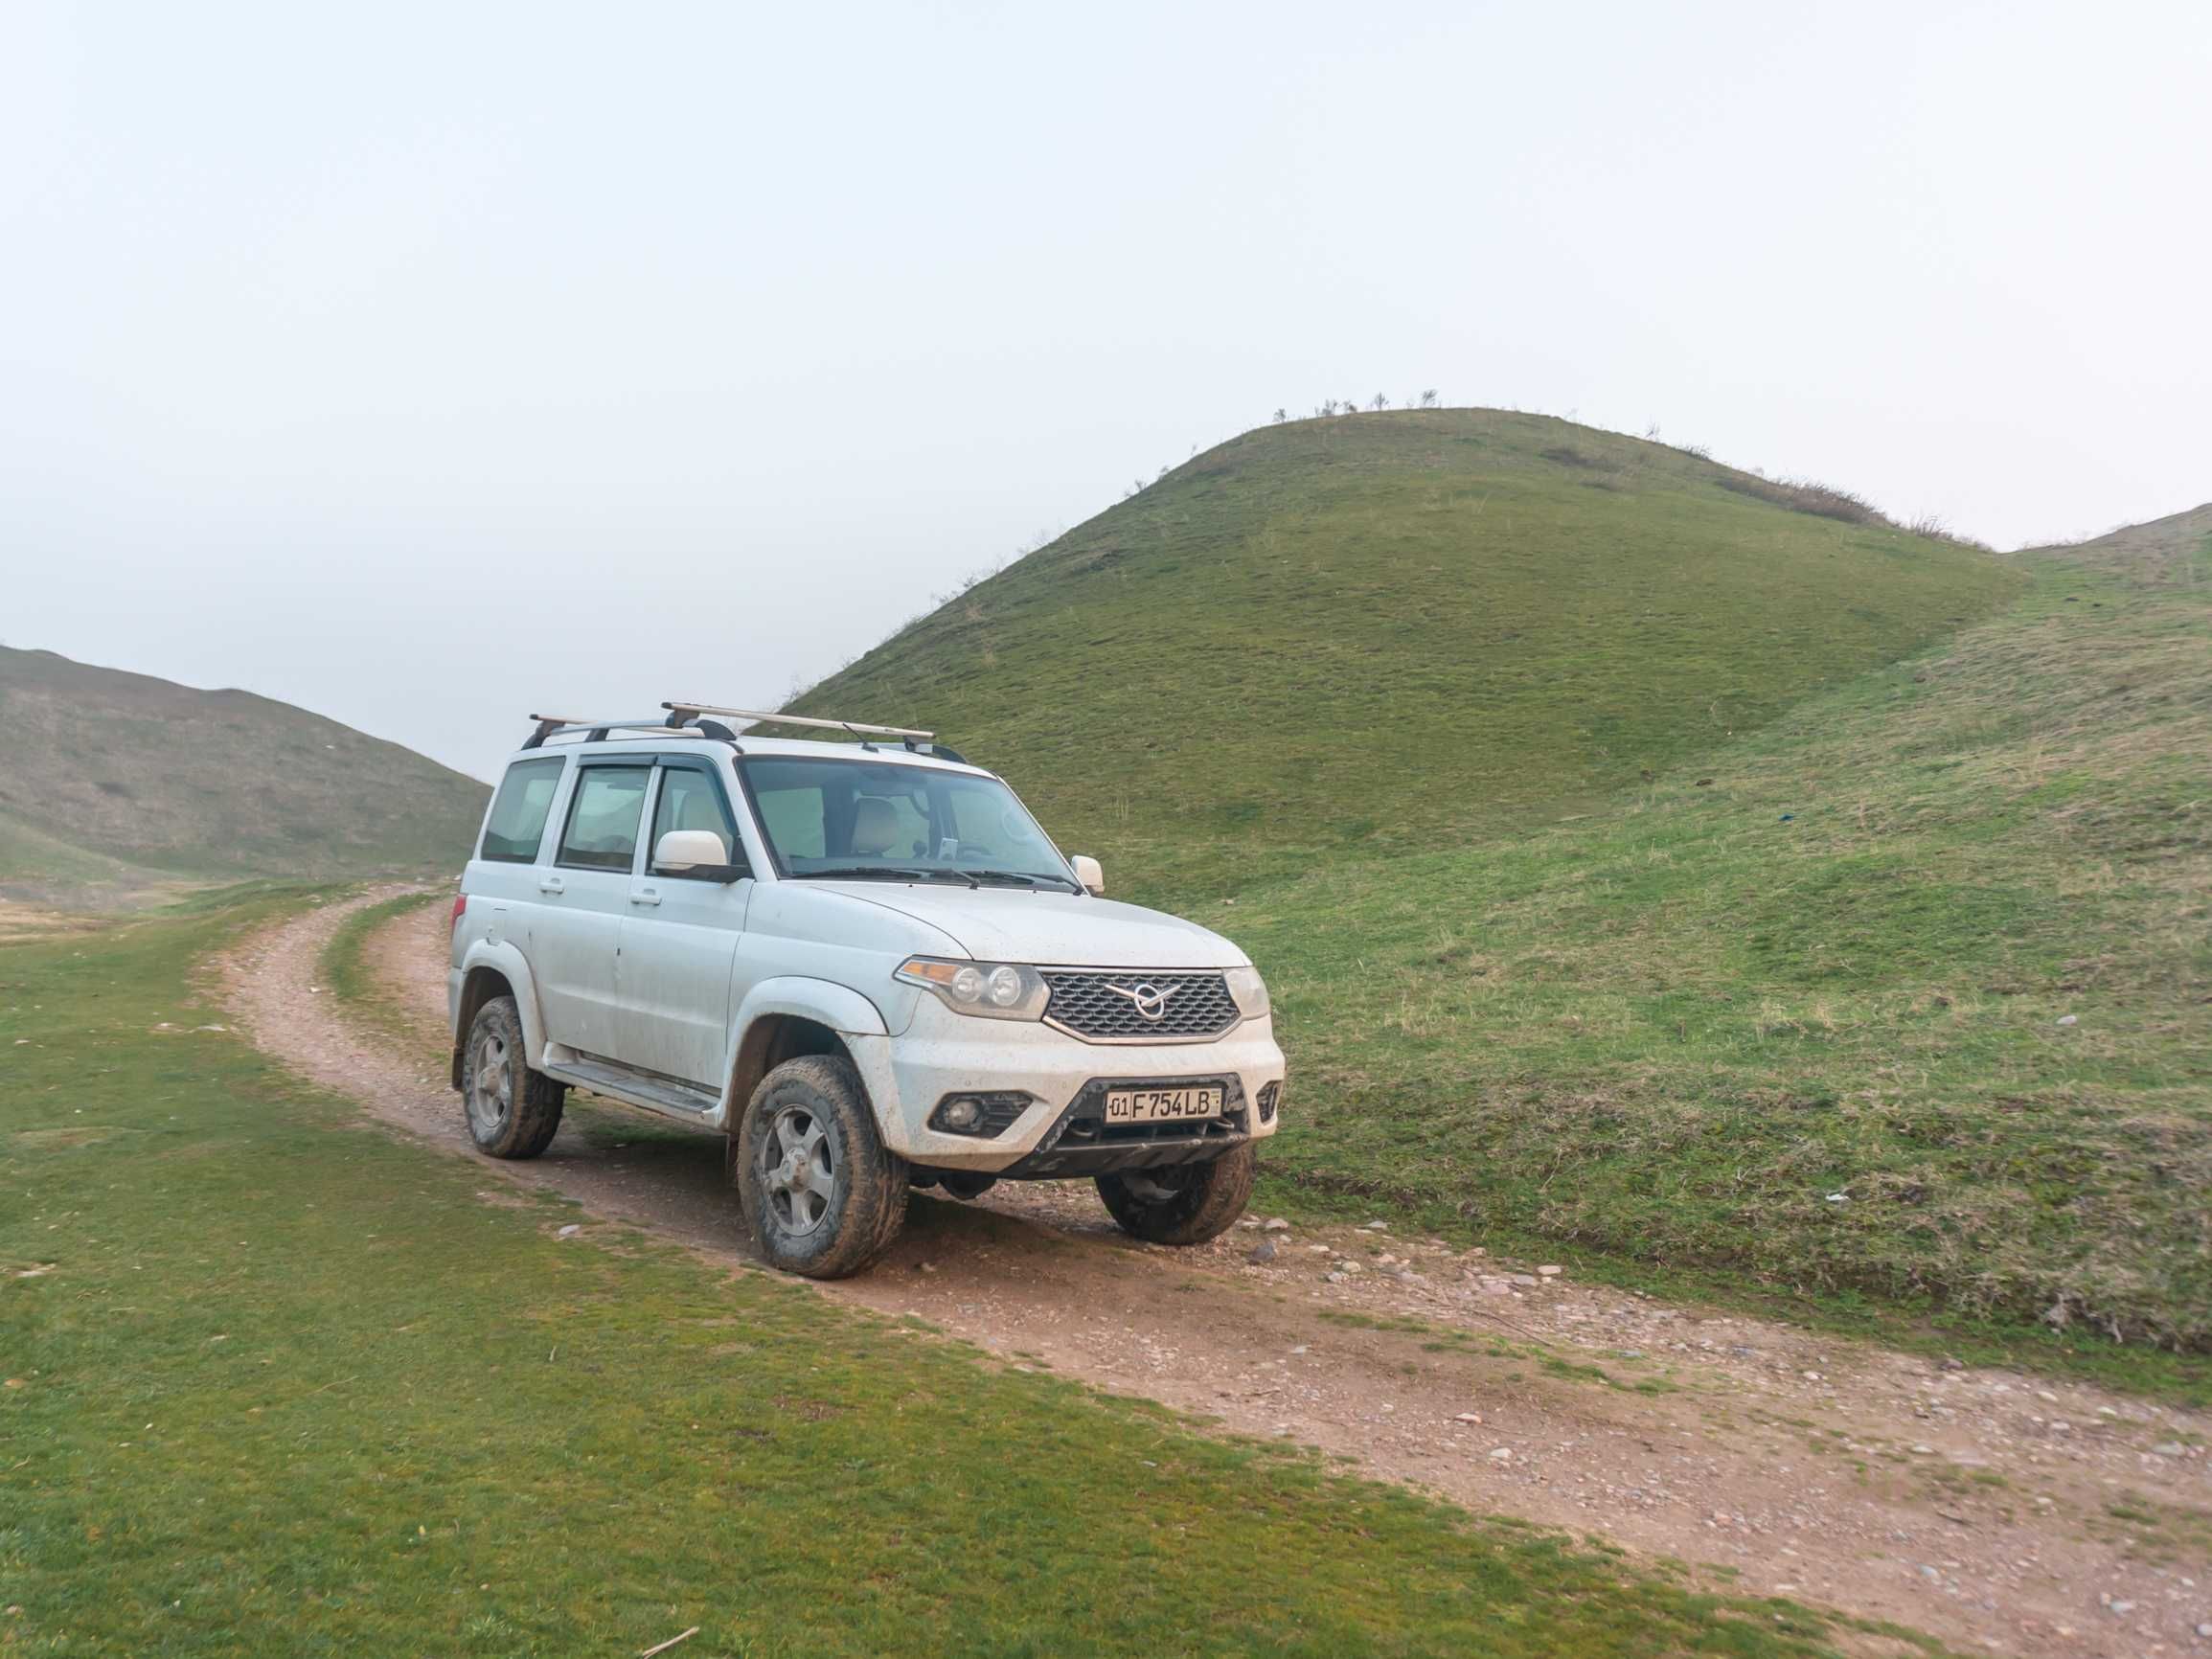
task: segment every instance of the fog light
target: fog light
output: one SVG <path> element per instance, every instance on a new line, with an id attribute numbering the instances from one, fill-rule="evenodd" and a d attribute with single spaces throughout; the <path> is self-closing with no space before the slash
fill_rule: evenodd
<path id="1" fill-rule="evenodd" d="M 959 1098 L 946 1102 L 941 1115 L 945 1126 L 957 1131 L 966 1131 L 974 1128 L 982 1119 L 982 1108 L 978 1102 L 970 1098 Z"/>
<path id="2" fill-rule="evenodd" d="M 1260 1120 L 1264 1125 L 1274 1122 L 1278 1106 L 1281 1085 L 1279 1079 L 1265 1084 L 1259 1092 L 1257 1102 Z"/>
<path id="3" fill-rule="evenodd" d="M 1034 1098 L 1024 1091 L 956 1094 L 946 1095 L 929 1115 L 928 1127 L 936 1131 L 986 1139 L 1005 1133 L 1034 1102 Z"/>

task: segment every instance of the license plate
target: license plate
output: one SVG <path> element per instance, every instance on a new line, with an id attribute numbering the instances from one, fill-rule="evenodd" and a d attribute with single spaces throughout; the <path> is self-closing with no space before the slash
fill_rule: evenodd
<path id="1" fill-rule="evenodd" d="M 1223 1089 L 1218 1085 L 1151 1089 L 1109 1090 L 1106 1097 L 1106 1122 L 1110 1125 L 1210 1120 L 1220 1115 L 1223 1101 Z"/>

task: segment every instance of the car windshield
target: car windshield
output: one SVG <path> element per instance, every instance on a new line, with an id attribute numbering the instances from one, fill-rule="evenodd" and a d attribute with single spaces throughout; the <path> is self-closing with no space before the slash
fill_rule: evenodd
<path id="1" fill-rule="evenodd" d="M 1067 865 L 1013 792 L 994 778 L 927 766 L 879 761 L 753 756 L 740 762 L 746 788 L 782 873 L 797 878 L 930 880 L 1080 892 Z"/>

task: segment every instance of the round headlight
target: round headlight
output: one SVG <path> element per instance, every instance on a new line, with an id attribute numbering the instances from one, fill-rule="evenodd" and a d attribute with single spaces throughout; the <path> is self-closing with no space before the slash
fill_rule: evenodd
<path id="1" fill-rule="evenodd" d="M 949 994 L 958 1002 L 974 1003 L 982 998 L 985 989 L 985 976 L 974 966 L 963 966 L 955 973 L 948 986 Z"/>
<path id="2" fill-rule="evenodd" d="M 986 984 L 985 992 L 992 1003 L 999 1008 L 1012 1008 L 1023 1000 L 1024 989 L 1021 974 L 1014 966 L 1001 965 L 992 969 Z"/>

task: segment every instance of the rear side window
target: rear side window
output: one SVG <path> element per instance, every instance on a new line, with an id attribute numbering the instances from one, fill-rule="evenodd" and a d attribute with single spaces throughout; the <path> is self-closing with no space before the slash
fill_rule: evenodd
<path id="1" fill-rule="evenodd" d="M 547 818 L 566 760 L 559 756 L 519 761 L 510 766 L 499 787 L 485 830 L 478 857 L 492 861 L 533 863 L 537 859 Z"/>
<path id="2" fill-rule="evenodd" d="M 590 766 L 583 769 L 575 792 L 556 862 L 574 868 L 627 872 L 631 869 L 650 770 L 650 766 Z"/>

